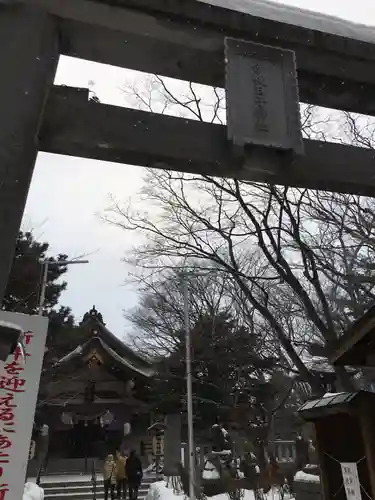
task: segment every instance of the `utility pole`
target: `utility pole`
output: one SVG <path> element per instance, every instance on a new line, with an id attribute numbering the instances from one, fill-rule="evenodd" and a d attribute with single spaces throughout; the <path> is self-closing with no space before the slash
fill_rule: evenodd
<path id="1" fill-rule="evenodd" d="M 191 342 L 189 312 L 189 297 L 188 284 L 184 274 L 182 274 L 183 295 L 184 301 L 184 319 L 185 333 L 186 355 L 186 379 L 187 401 L 188 436 L 189 462 L 189 500 L 195 500 L 195 453 L 194 440 L 193 417 L 193 405 L 192 382 L 191 359 Z"/>

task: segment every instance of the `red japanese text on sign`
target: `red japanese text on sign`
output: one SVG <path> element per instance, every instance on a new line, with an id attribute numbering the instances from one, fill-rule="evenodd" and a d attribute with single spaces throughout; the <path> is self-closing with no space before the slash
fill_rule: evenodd
<path id="1" fill-rule="evenodd" d="M 0 320 L 12 324 L 17 325 L 23 330 L 22 343 L 7 360 L 0 371 L 0 500 L 10 500 L 22 498 L 24 485 L 20 478 L 25 476 L 33 425 L 33 415 L 36 403 L 48 325 L 48 319 L 41 316 L 31 316 L 24 314 L 0 311 Z"/>
<path id="2" fill-rule="evenodd" d="M 23 386 L 24 387 L 26 382 L 25 379 L 20 378 L 16 376 L 8 377 L 4 376 L 0 376 L 0 389 L 4 389 L 14 393 L 20 393 L 24 392 Z"/>
<path id="3" fill-rule="evenodd" d="M 31 340 L 34 336 L 33 332 L 29 331 L 27 332 L 25 332 L 24 335 L 25 345 L 29 345 L 31 341 Z"/>
<path id="4" fill-rule="evenodd" d="M 4 434 L 0 434 L 0 450 L 2 450 L 10 448 L 12 446 L 12 442 L 11 441 L 8 437 L 3 435 Z M 1 452 L 0 455 L 1 457 Z"/>
<path id="5" fill-rule="evenodd" d="M 5 369 L 8 375 L 15 375 L 17 376 L 24 371 L 24 367 L 16 361 L 14 360 L 13 362 L 9 363 L 5 366 Z"/>
<path id="6" fill-rule="evenodd" d="M 0 399 L 0 408 L 6 406 L 4 407 L 10 408 L 14 408 L 17 406 L 14 404 L 14 394 L 10 392 L 7 392 L 5 396 L 1 396 Z"/>
<path id="7" fill-rule="evenodd" d="M 7 407 L 5 408 L 0 408 L 0 421 L 2 422 L 6 422 L 9 426 L 9 424 L 13 424 L 14 420 L 14 413 L 12 408 Z"/>
<path id="8" fill-rule="evenodd" d="M 0 500 L 4 500 L 6 499 L 6 495 L 9 491 L 9 489 L 8 484 L 0 484 Z"/>
<path id="9" fill-rule="evenodd" d="M 21 349 L 18 347 L 17 347 L 14 354 L 13 359 L 16 363 L 21 359 L 23 358 Z M 30 354 L 26 352 L 25 353 L 25 357 L 30 357 Z"/>

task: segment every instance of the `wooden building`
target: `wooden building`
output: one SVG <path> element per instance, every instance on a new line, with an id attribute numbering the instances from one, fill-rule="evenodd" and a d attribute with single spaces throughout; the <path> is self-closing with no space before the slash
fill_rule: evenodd
<path id="1" fill-rule="evenodd" d="M 314 424 L 315 432 L 315 442 L 320 468 L 320 476 L 324 500 L 334 499 L 339 500 L 366 498 L 374 498 L 375 490 L 375 436 L 373 423 L 375 414 L 375 394 L 365 391 L 330 394 L 315 400 L 306 402 L 299 410 L 300 416 L 306 421 Z"/>
<path id="2" fill-rule="evenodd" d="M 375 306 L 373 306 L 362 316 L 351 325 L 351 326 L 338 341 L 335 351 L 330 360 L 332 364 L 346 366 L 352 366 L 364 368 L 367 367 L 375 367 Z"/>
<path id="3" fill-rule="evenodd" d="M 49 378 L 45 377 L 41 384 L 36 421 L 49 425 L 49 460 L 54 459 L 103 458 L 106 453 L 112 453 L 119 448 L 127 449 L 135 447 L 139 451 L 144 448 L 151 419 L 149 401 L 149 380 L 155 374 L 151 364 L 139 356 L 106 328 L 101 315 L 94 307 L 83 319 L 75 334 L 79 340 L 75 348 L 53 363 L 52 367 L 47 370 Z"/>
<path id="4" fill-rule="evenodd" d="M 356 388 L 365 390 L 375 392 L 375 306 L 373 306 L 363 315 L 354 322 L 342 336 L 337 343 L 336 348 L 333 354 L 330 358 L 330 362 L 334 365 L 352 367 L 356 370 L 355 382 Z"/>
<path id="5" fill-rule="evenodd" d="M 361 317 L 353 323 L 337 342 L 330 361 L 333 365 L 347 367 L 354 370 L 355 392 L 343 392 L 331 394 L 316 400 L 306 402 L 299 410 L 300 416 L 305 420 L 314 424 L 322 487 L 325 499 L 337 498 L 339 500 L 349 498 L 375 498 L 375 434 L 374 430 L 375 406 L 374 384 L 375 376 L 375 307 L 372 307 Z"/>

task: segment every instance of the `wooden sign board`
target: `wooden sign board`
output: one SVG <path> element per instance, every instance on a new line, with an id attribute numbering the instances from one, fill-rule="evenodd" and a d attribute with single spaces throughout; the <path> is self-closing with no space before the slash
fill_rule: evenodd
<path id="1" fill-rule="evenodd" d="M 24 482 L 30 451 L 30 444 L 42 365 L 48 324 L 48 318 L 41 316 L 30 316 L 24 314 L 0 311 L 0 320 L 20 326 L 24 332 L 24 342 L 26 350 L 26 360 L 24 364 L 18 348 L 0 368 L 0 500 L 21 500 L 24 488 Z"/>
<path id="2" fill-rule="evenodd" d="M 243 147 L 252 145 L 303 154 L 303 148 L 295 58 L 293 51 L 276 48 L 230 38 L 225 38 L 226 84 L 227 128 L 228 137 L 236 147 Z"/>
<path id="3" fill-rule="evenodd" d="M 356 463 L 341 463 L 342 474 L 343 478 L 343 482 L 347 500 L 362 500 L 361 489 L 358 472 L 357 465 Z"/>

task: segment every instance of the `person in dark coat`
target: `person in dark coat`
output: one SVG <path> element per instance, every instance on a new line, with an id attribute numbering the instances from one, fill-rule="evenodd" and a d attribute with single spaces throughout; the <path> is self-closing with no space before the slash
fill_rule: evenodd
<path id="1" fill-rule="evenodd" d="M 138 491 L 142 481 L 143 475 L 141 460 L 139 458 L 136 454 L 135 450 L 132 450 L 126 462 L 125 468 L 128 484 L 129 500 L 137 500 L 138 495 Z"/>
<path id="2" fill-rule="evenodd" d="M 296 456 L 296 463 L 297 471 L 299 471 L 303 469 L 309 462 L 309 442 L 300 435 L 298 435 L 296 441 L 295 440 Z"/>

